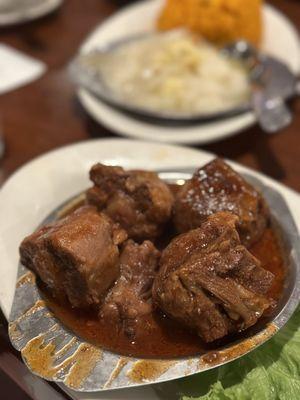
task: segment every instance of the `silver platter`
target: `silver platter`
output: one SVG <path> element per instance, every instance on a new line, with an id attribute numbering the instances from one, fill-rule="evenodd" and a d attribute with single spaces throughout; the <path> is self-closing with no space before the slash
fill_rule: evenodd
<path id="1" fill-rule="evenodd" d="M 135 35 L 119 39 L 101 47 L 97 47 L 92 50 L 78 54 L 70 65 L 70 73 L 75 83 L 89 92 L 92 96 L 119 111 L 134 117 L 138 119 L 158 125 L 175 126 L 181 126 L 192 125 L 196 123 L 206 123 L 239 115 L 251 111 L 253 107 L 252 95 L 242 103 L 234 107 L 207 112 L 186 112 L 159 110 L 152 110 L 148 108 L 133 104 L 120 98 L 116 93 L 110 89 L 109 84 L 103 73 L 96 65 L 101 64 L 107 55 L 112 53 L 126 44 L 133 42 L 137 42 L 149 37 L 160 35 L 159 33 L 140 33 Z M 276 98 L 289 99 L 295 95 L 296 87 L 296 78 L 284 63 L 272 57 L 257 51 L 248 44 L 249 48 L 249 53 L 236 53 L 232 50 L 234 45 L 247 42 L 240 41 L 219 50 L 228 59 L 239 60 L 247 72 L 249 84 L 252 93 L 254 86 L 264 87 L 264 91 L 271 98 Z M 254 54 L 256 62 L 253 65 L 253 58 Z"/>
<path id="2" fill-rule="evenodd" d="M 0 0 L 0 27 L 4 27 L 16 24 L 22 23 L 42 17 L 52 12 L 62 5 L 63 0 Z"/>
<path id="3" fill-rule="evenodd" d="M 300 250 L 299 235 L 291 213 L 283 197 L 272 188 L 248 175 L 244 177 L 261 190 L 272 211 L 273 225 L 278 228 L 283 241 L 283 245 L 288 269 L 282 297 L 273 315 L 261 325 L 257 324 L 252 331 L 246 331 L 242 339 L 216 351 L 209 351 L 206 355 L 177 359 L 143 359 L 124 357 L 92 345 L 77 337 L 65 327 L 49 310 L 40 294 L 33 274 L 21 265 L 19 265 L 18 278 L 11 314 L 9 320 L 9 333 L 11 341 L 14 347 L 21 352 L 24 362 L 33 373 L 48 380 L 64 384 L 71 389 L 79 391 L 97 391 L 130 387 L 167 381 L 191 375 L 217 367 L 234 360 L 253 350 L 268 340 L 282 328 L 292 315 L 299 303 L 300 293 Z M 167 181 L 181 183 L 192 175 L 190 169 L 178 171 L 161 171 L 160 176 Z M 66 206 L 75 201 L 71 199 L 49 215 L 44 223 L 55 220 Z"/>

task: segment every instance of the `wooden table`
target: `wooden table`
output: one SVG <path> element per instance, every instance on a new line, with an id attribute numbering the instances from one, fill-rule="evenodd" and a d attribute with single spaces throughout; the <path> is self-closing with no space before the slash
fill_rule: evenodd
<path id="1" fill-rule="evenodd" d="M 84 111 L 76 98 L 74 86 L 70 80 L 66 67 L 75 54 L 80 44 L 93 28 L 127 2 L 119 0 L 66 0 L 62 8 L 53 14 L 38 21 L 7 29 L 0 30 L 0 41 L 8 44 L 46 63 L 48 67 L 47 73 L 39 80 L 25 87 L 0 96 L 0 112 L 6 145 L 6 154 L 0 162 L 0 183 L 19 167 L 37 155 L 66 144 L 92 138 L 117 136 L 105 128 L 94 122 Z M 232 159 L 252 168 L 257 169 L 300 192 L 300 100 L 295 100 L 292 105 L 295 112 L 294 123 L 281 133 L 273 136 L 267 136 L 256 126 L 235 137 L 202 148 Z M 300 30 L 300 5 L 298 0 L 274 0 L 270 2 L 284 12 Z M 12 395 L 12 386 L 7 382 L 6 392 Z M 16 392 L 12 398 L 21 399 L 23 395 Z M 0 375 L 1 390 L 6 382 Z M 6 351 L 10 348 L 7 343 Z M 5 350 L 0 349 L 0 354 Z"/>
<path id="2" fill-rule="evenodd" d="M 67 65 L 88 33 L 98 24 L 127 2 L 119 0 L 66 0 L 62 8 L 52 15 L 38 21 L 21 26 L 0 31 L 0 41 L 11 45 L 45 62 L 49 68 L 48 72 L 40 79 L 29 85 L 0 97 L 0 112 L 7 149 L 4 159 L 0 163 L 0 168 L 3 180 L 25 162 L 42 153 L 66 144 L 90 138 L 116 136 L 105 128 L 95 123 L 84 111 L 76 98 L 75 89 L 68 75 Z M 258 170 L 286 184 L 296 190 L 300 191 L 300 101 L 296 100 L 293 105 L 296 114 L 292 125 L 279 134 L 272 136 L 267 136 L 256 126 L 237 136 L 212 145 L 202 147 Z M 272 0 L 273 4 L 283 11 L 300 30 L 300 3 L 296 0 Z"/>

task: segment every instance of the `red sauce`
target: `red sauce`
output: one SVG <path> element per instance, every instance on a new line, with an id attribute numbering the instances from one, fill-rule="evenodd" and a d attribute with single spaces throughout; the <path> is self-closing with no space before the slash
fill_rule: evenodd
<path id="1" fill-rule="evenodd" d="M 268 295 L 275 300 L 279 299 L 282 292 L 283 287 L 286 273 L 286 269 L 284 265 L 283 249 L 280 245 L 278 235 L 270 227 L 264 233 L 259 242 L 258 242 L 251 247 L 250 252 L 258 258 L 261 262 L 263 267 L 274 274 L 274 281 L 272 286 L 269 291 Z"/>
<path id="2" fill-rule="evenodd" d="M 94 314 L 76 310 L 67 305 L 61 305 L 54 301 L 50 294 L 43 290 L 48 304 L 57 318 L 61 320 L 68 328 L 87 341 L 100 347 L 125 356 L 134 356 L 148 358 L 174 358 L 199 355 L 211 350 L 219 349 L 229 342 L 240 338 L 246 332 L 210 345 L 203 343 L 199 337 L 162 314 L 158 311 L 154 311 L 151 316 L 145 317 L 144 324 L 145 328 L 141 337 L 136 338 L 133 342 L 120 330 L 112 326 L 107 322 L 99 321 L 96 315 Z M 282 292 L 285 276 L 285 270 L 283 252 L 277 235 L 273 229 L 267 228 L 260 241 L 249 250 L 262 262 L 262 266 L 273 273 L 275 277 L 274 282 L 268 295 L 277 301 L 280 297 Z M 168 241 L 171 235 L 167 235 L 168 239 L 161 240 L 161 247 Z"/>

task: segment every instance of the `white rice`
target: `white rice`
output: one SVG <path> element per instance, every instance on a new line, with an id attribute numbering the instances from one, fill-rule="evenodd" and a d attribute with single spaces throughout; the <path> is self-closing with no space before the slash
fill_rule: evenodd
<path id="1" fill-rule="evenodd" d="M 228 110 L 245 103 L 249 98 L 250 89 L 246 70 L 238 63 L 225 57 L 219 50 L 206 42 L 198 39 L 184 31 L 180 30 L 151 36 L 125 44 L 106 56 L 101 58 L 101 62 L 97 66 L 111 91 L 121 100 L 136 106 L 152 110 L 174 113 L 194 114 L 199 113 L 211 113 Z"/>

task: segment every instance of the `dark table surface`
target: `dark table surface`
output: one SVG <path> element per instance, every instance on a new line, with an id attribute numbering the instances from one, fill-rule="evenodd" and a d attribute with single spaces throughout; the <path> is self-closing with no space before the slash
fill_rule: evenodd
<path id="1" fill-rule="evenodd" d="M 40 154 L 63 145 L 91 138 L 116 137 L 113 133 L 93 121 L 85 112 L 77 100 L 74 86 L 68 77 L 67 66 L 85 37 L 100 23 L 127 2 L 119 0 L 66 0 L 60 10 L 40 20 L 19 26 L 0 30 L 0 41 L 10 45 L 46 63 L 48 67 L 47 73 L 40 79 L 24 87 L 0 96 L 0 118 L 6 144 L 5 156 L 0 162 L 0 184 L 24 163 Z M 273 136 L 266 136 L 257 125 L 234 137 L 202 148 L 232 159 L 252 168 L 257 169 L 296 190 L 300 191 L 300 100 L 296 100 L 291 104 L 295 114 L 294 122 L 281 133 Z M 300 4 L 298 0 L 274 0 L 269 1 L 287 15 L 300 31 Z M 0 386 L 15 399 L 28 398 L 19 391 L 12 392 L 14 385 L 0 373 Z M 0 347 L 0 354 L 9 351 L 8 344 L 4 350 Z"/>
<path id="2" fill-rule="evenodd" d="M 0 41 L 11 45 L 32 56 L 45 62 L 49 69 L 42 78 L 27 86 L 0 96 L 0 112 L 7 148 L 4 159 L 0 161 L 1 179 L 5 179 L 22 164 L 36 156 L 49 150 L 70 143 L 90 138 L 116 136 L 105 128 L 95 123 L 84 111 L 77 100 L 74 86 L 69 78 L 66 67 L 81 43 L 94 27 L 127 2 L 123 0 L 67 0 L 59 11 L 43 19 L 14 28 L 0 30 Z M 296 190 L 300 191 L 300 99 L 292 104 L 295 114 L 294 122 L 281 133 L 271 137 L 266 135 L 256 126 L 235 137 L 202 148 L 209 150 L 261 171 L 286 184 Z M 298 0 L 272 0 L 271 2 L 288 16 L 300 30 L 300 4 Z"/>

